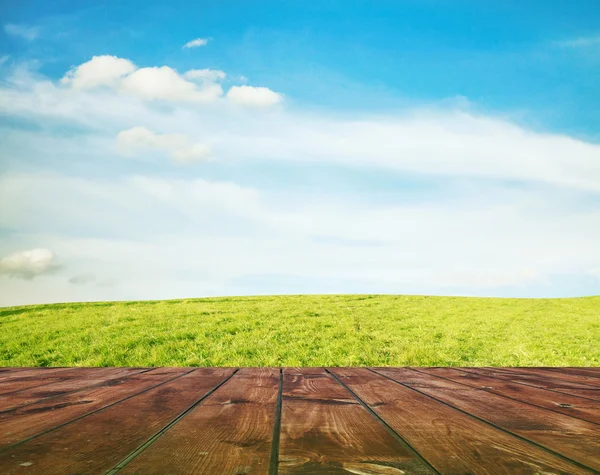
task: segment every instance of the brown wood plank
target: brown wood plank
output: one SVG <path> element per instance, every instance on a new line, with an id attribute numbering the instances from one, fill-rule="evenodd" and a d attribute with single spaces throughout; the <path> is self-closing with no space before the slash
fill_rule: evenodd
<path id="1" fill-rule="evenodd" d="M 2 395 L 0 395 L 0 413 L 19 407 L 39 401 L 99 385 L 111 380 L 123 378 L 131 375 L 141 373 L 149 370 L 125 368 L 94 368 L 90 371 L 82 372 L 76 377 L 42 385 Z"/>
<path id="2" fill-rule="evenodd" d="M 279 456 L 279 474 L 314 473 L 343 474 L 356 473 L 389 474 L 412 473 L 434 473 L 411 449 L 396 438 L 354 398 L 352 394 L 322 369 L 318 375 L 314 369 L 306 374 L 299 374 L 293 369 L 284 369 L 283 402 Z"/>
<path id="3" fill-rule="evenodd" d="M 38 368 L 9 368 L 8 367 L 9 371 L 0 373 L 0 383 L 7 381 L 14 378 L 36 377 L 37 378 L 54 376 L 63 371 L 71 370 L 74 368 L 62 367 L 40 367 Z"/>
<path id="4" fill-rule="evenodd" d="M 0 380 L 5 377 L 15 373 L 31 369 L 32 368 L 26 367 L 0 367 Z M 46 366 L 46 369 L 55 369 L 53 368 L 47 368 Z"/>
<path id="5" fill-rule="evenodd" d="M 160 474 L 184 474 L 195 473 L 218 474 L 268 474 L 280 376 L 280 370 L 271 368 L 243 368 L 233 377 L 125 466 L 119 473 Z"/>
<path id="6" fill-rule="evenodd" d="M 296 374 L 299 375 L 322 375 L 327 373 L 322 367 L 284 367 L 284 373 L 290 375 Z"/>
<path id="7" fill-rule="evenodd" d="M 13 379 L 0 383 L 0 396 L 3 395 L 9 394 L 26 389 L 38 387 L 66 380 L 67 378 L 52 376 L 45 377 L 40 375 L 41 376 L 18 378 Z"/>
<path id="8" fill-rule="evenodd" d="M 153 374 L 154 371 L 132 376 L 124 380 L 110 381 L 105 385 L 54 398 L 4 412 L 0 414 L 0 449 L 4 448 L 83 416 L 138 393 L 146 389 L 189 371 L 190 369 L 181 368 L 180 373 L 161 373 Z"/>
<path id="9" fill-rule="evenodd" d="M 600 401 L 595 401 L 577 396 L 550 391 L 535 387 L 516 384 L 511 382 L 465 372 L 459 369 L 449 368 L 418 368 L 414 370 L 441 377 L 446 378 L 452 381 L 517 400 L 594 423 L 600 424 Z"/>
<path id="10" fill-rule="evenodd" d="M 154 435 L 200 400 L 210 391 L 232 374 L 234 370 L 230 368 L 200 368 L 181 377 L 115 405 L 10 449 L 0 454 L 0 473 L 6 474 L 35 473 L 53 474 L 102 473 L 110 469 L 147 441 Z"/>
<path id="11" fill-rule="evenodd" d="M 405 440 L 441 473 L 499 474 L 528 473 L 588 473 L 592 472 L 539 448 L 415 391 L 362 368 L 336 368 L 331 370 L 363 400 Z"/>
<path id="12" fill-rule="evenodd" d="M 491 377 L 519 384 L 527 385 L 567 394 L 579 396 L 598 401 L 600 401 L 600 390 L 594 388 L 589 386 L 585 386 L 577 383 L 553 380 L 548 378 L 542 378 L 531 375 L 521 375 L 514 373 L 510 374 L 506 372 L 500 371 L 496 368 L 461 368 L 461 370 L 472 373 Z"/>
<path id="13" fill-rule="evenodd" d="M 506 372 L 510 374 L 528 375 L 532 375 L 539 378 L 546 378 L 550 380 L 555 380 L 559 381 L 572 382 L 592 387 L 596 389 L 600 389 L 600 378 L 594 377 L 590 375 L 583 375 L 569 374 L 563 371 L 554 371 L 547 368 L 500 368 L 500 371 Z"/>
<path id="14" fill-rule="evenodd" d="M 548 369 L 566 373 L 569 374 L 588 376 L 597 377 L 595 378 L 600 378 L 600 367 L 548 367 Z"/>
<path id="15" fill-rule="evenodd" d="M 38 369 L 33 370 L 29 369 L 18 373 L 11 373 L 11 376 L 0 382 L 0 395 L 8 394 L 25 389 L 42 386 L 48 384 L 82 376 L 97 370 L 97 368 L 60 368 L 59 370 L 49 371 L 45 371 Z"/>
<path id="16" fill-rule="evenodd" d="M 416 389 L 443 402 L 477 417 L 503 429 L 596 470 L 600 470 L 600 453 L 598 441 L 600 441 L 600 426 L 595 424 L 529 405 L 524 407 L 523 403 L 446 380 L 437 380 L 444 383 L 444 387 L 417 387 L 405 381 L 405 373 L 411 378 L 415 371 L 405 368 L 378 369 L 377 372 Z"/>

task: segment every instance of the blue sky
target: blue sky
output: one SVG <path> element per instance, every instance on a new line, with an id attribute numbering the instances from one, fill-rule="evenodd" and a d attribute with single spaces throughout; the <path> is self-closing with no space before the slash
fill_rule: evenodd
<path id="1" fill-rule="evenodd" d="M 600 73 L 600 7 L 596 1 L 506 2 L 455 1 L 191 2 L 46 2 L 25 0 L 0 6 L 0 259 L 0 305 L 71 300 L 140 299 L 243 294 L 360 292 L 520 296 L 574 296 L 600 293 L 600 178 L 599 85 Z"/>

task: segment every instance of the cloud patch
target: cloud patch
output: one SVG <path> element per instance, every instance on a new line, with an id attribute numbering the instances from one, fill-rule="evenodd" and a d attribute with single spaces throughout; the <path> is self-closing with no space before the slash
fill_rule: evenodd
<path id="1" fill-rule="evenodd" d="M 166 153 L 173 161 L 183 164 L 188 164 L 209 159 L 213 156 L 210 148 L 202 144 L 196 143 L 192 143 L 184 134 L 159 134 L 141 126 L 137 126 L 118 133 L 116 138 L 118 150 L 122 155 L 132 157 L 137 156 L 147 151 L 156 150 Z"/>
<path id="2" fill-rule="evenodd" d="M 121 83 L 120 89 L 125 92 L 138 96 L 146 100 L 167 100 L 185 102 L 206 102 L 215 100 L 223 95 L 223 90 L 221 86 L 213 81 L 209 80 L 205 80 L 200 86 L 194 82 L 188 81 L 173 69 L 167 66 L 155 67 L 142 68 L 137 70 L 123 79 Z"/>
<path id="3" fill-rule="evenodd" d="M 220 70 L 214 70 L 206 68 L 202 69 L 191 70 L 187 71 L 183 76 L 187 79 L 193 80 L 210 81 L 215 81 L 222 80 L 226 78 L 226 73 Z"/>
<path id="4" fill-rule="evenodd" d="M 86 90 L 102 86 L 114 88 L 118 86 L 121 79 L 125 76 L 134 72 L 137 68 L 131 61 L 111 55 L 105 55 L 101 56 L 94 56 L 91 60 L 71 69 L 60 81 L 63 85 L 67 85 L 75 89 Z"/>
<path id="5" fill-rule="evenodd" d="M 39 34 L 38 28 L 25 25 L 11 24 L 5 24 L 4 29 L 5 33 L 11 36 L 18 37 L 24 39 L 28 41 L 33 41 L 38 38 Z"/>
<path id="6" fill-rule="evenodd" d="M 216 82 L 225 77 L 223 71 L 203 70 L 192 70 L 182 75 L 174 69 L 167 66 L 138 68 L 131 60 L 109 55 L 94 56 L 91 60 L 73 68 L 60 80 L 61 84 L 77 90 L 89 90 L 101 87 L 109 88 L 119 92 L 138 97 L 144 100 L 163 100 L 179 102 L 208 102 L 216 100 L 223 95 L 223 88 Z"/>
<path id="7" fill-rule="evenodd" d="M 197 38 L 186 43 L 183 47 L 185 49 L 200 47 L 207 45 L 209 39 L 205 38 Z"/>
<path id="8" fill-rule="evenodd" d="M 56 261 L 56 257 L 53 252 L 48 249 L 42 248 L 15 252 L 1 259 L 0 260 L 0 274 L 6 275 L 10 277 L 30 280 L 38 276 L 56 271 L 60 268 Z"/>
<path id="9" fill-rule="evenodd" d="M 560 46 L 574 48 L 579 48 L 595 46 L 600 46 L 600 35 L 596 35 L 594 36 L 582 37 L 556 42 Z"/>
<path id="10" fill-rule="evenodd" d="M 283 99 L 282 95 L 273 91 L 266 87 L 258 87 L 244 85 L 240 86 L 234 86 L 227 92 L 227 99 L 234 103 L 243 105 L 260 107 L 271 106 L 281 103 Z"/>

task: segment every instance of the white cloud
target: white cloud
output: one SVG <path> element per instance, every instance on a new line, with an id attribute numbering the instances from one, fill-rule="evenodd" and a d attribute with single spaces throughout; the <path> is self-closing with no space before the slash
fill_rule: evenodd
<path id="1" fill-rule="evenodd" d="M 12 277 L 30 280 L 37 276 L 57 270 L 59 266 L 56 262 L 55 256 L 53 252 L 47 249 L 41 248 L 15 252 L 1 259 L 0 260 L 0 273 Z"/>
<path id="2" fill-rule="evenodd" d="M 95 138 L 110 141 L 118 131 L 140 123 L 151 130 L 169 130 L 191 137 L 202 137 L 201 142 L 209 144 L 212 151 L 224 163 L 272 160 L 282 162 L 330 164 L 347 167 L 364 167 L 439 176 L 475 177 L 545 183 L 585 190 L 600 191 L 600 145 L 560 134 L 533 131 L 500 118 L 469 113 L 459 110 L 410 110 L 395 114 L 367 115 L 348 113 L 343 116 L 276 108 L 269 114 L 259 114 L 255 108 L 239 108 L 216 102 L 214 107 L 188 108 L 176 103 L 170 109 L 158 109 L 137 100 L 136 92 L 126 96 L 112 91 L 75 91 L 58 88 L 48 80 L 20 77 L 18 85 L 0 86 L 0 110 L 6 115 L 20 116 L 35 121 L 60 119 L 66 123 L 81 125 L 99 131 Z M 72 151 L 73 156 L 80 154 L 81 146 L 71 138 L 58 144 L 56 137 L 48 138 L 38 131 L 35 135 L 37 144 L 44 140 L 55 149 L 59 146 Z M 95 153 L 100 144 L 85 136 L 86 156 Z M 30 142 L 24 137 L 19 145 L 21 152 Z M 49 153 L 50 147 L 42 147 L 38 152 Z M 193 89 L 186 89 L 186 93 L 194 94 Z M 18 137 L 15 130 L 10 137 Z"/>
<path id="3" fill-rule="evenodd" d="M 93 285 L 71 285 L 64 276 L 49 276 L 33 292 L 31 282 L 5 279 L 0 304 L 55 300 L 157 298 L 257 292 L 260 276 L 308 281 L 305 287 L 274 287 L 288 291 L 348 291 L 447 293 L 495 294 L 501 286 L 536 286 L 552 275 L 590 276 L 589 269 L 600 262 L 600 215 L 596 206 L 600 185 L 600 145 L 559 134 L 538 132 L 497 117 L 473 114 L 449 106 L 376 115 L 301 111 L 292 105 L 267 111 L 233 106 L 225 97 L 203 108 L 186 99 L 167 104 L 150 104 L 145 99 L 157 97 L 155 92 L 140 94 L 122 85 L 136 71 L 101 79 L 105 87 L 61 87 L 42 77 L 23 74 L 0 84 L 0 112 L 40 126 L 38 130 L 12 129 L 0 143 L 0 153 L 7 170 L 0 177 L 0 207 L 0 223 L 10 232 L 0 243 L 0 253 L 44 243 L 67 263 L 72 275 L 119 276 L 119 285 L 100 288 L 100 276 Z M 203 175 L 203 180 L 157 159 L 149 165 L 124 160 L 115 153 L 115 136 L 120 152 L 136 155 L 165 154 L 176 160 L 205 159 L 205 143 L 220 160 L 192 171 Z M 224 79 L 217 71 L 199 69 L 181 75 L 168 67 L 178 78 L 195 86 L 171 97 L 188 97 L 203 86 Z M 385 172 L 388 187 L 376 192 L 355 189 L 344 177 L 364 173 L 374 180 Z M 427 182 L 427 191 L 412 196 L 414 176 Z M 246 185 L 210 180 L 233 174 Z M 311 179 L 324 169 L 333 178 L 314 184 Z M 11 173 L 16 170 L 32 170 L 31 175 Z M 56 174 L 39 173 L 51 166 Z M 343 182 L 347 190 L 342 194 L 337 187 Z"/>
<path id="4" fill-rule="evenodd" d="M 187 43 L 182 47 L 184 48 L 192 48 L 204 46 L 208 43 L 208 39 L 204 38 L 199 38 L 192 40 Z"/>
<path id="5" fill-rule="evenodd" d="M 4 24 L 4 31 L 9 35 L 19 37 L 24 39 L 28 41 L 32 41 L 39 37 L 39 30 L 38 28 L 25 25 L 9 24 Z"/>
<path id="6" fill-rule="evenodd" d="M 206 68 L 204 69 L 190 70 L 184 73 L 184 76 L 186 79 L 207 81 L 216 81 L 225 79 L 226 73 L 220 70 L 214 70 Z"/>
<path id="7" fill-rule="evenodd" d="M 231 101 L 238 104 L 249 106 L 259 106 L 257 107 L 271 106 L 282 102 L 282 95 L 273 91 L 266 87 L 258 87 L 243 85 L 241 86 L 235 86 L 231 87 L 226 96 Z"/>
<path id="8" fill-rule="evenodd" d="M 161 67 L 151 67 L 139 69 L 123 79 L 121 83 L 121 89 L 131 94 L 139 96 L 147 100 L 153 100 L 157 99 L 177 101 L 202 102 L 212 101 L 219 98 L 223 93 L 222 86 L 211 81 L 206 81 L 201 88 L 193 82 L 187 80 L 170 67 L 163 66 Z"/>
<path id="9" fill-rule="evenodd" d="M 359 195 L 340 199 L 324 194 L 315 196 L 313 205 L 305 195 L 293 192 L 272 194 L 232 183 L 192 179 L 167 179 L 137 175 L 126 180 L 71 179 L 58 176 L 23 175 L 4 178 L 0 199 L 20 204 L 13 214 L 0 209 L 0 220 L 8 227 L 25 231 L 43 230 L 43 238 L 69 262 L 69 266 L 94 269 L 94 273 L 118 274 L 123 287 L 150 283 L 145 298 L 173 296 L 183 278 L 199 282 L 227 282 L 256 275 L 280 275 L 306 279 L 355 282 L 359 285 L 399 292 L 411 285 L 421 289 L 468 288 L 474 293 L 486 293 L 495 288 L 542 281 L 550 274 L 586 273 L 590 262 L 600 262 L 600 214 L 597 210 L 575 213 L 563 207 L 565 199 L 551 190 L 546 193 L 496 191 L 500 196 L 491 196 L 481 188 L 470 190 L 448 201 L 365 204 Z M 40 192 L 33 198 L 26 193 L 34 188 Z M 165 289 L 155 287 L 165 281 Z M 152 296 L 152 288 L 161 293 Z"/>
<path id="10" fill-rule="evenodd" d="M 224 72 L 213 70 L 192 70 L 182 76 L 175 70 L 167 66 L 139 68 L 128 59 L 107 55 L 102 56 L 95 56 L 89 61 L 71 69 L 60 81 L 64 85 L 80 90 L 88 90 L 103 86 L 147 100 L 164 100 L 188 102 L 203 102 L 212 101 L 223 95 L 223 88 L 214 81 L 224 78 Z M 201 79 L 200 85 L 186 79 L 185 77 L 192 79 Z"/>
<path id="11" fill-rule="evenodd" d="M 116 87 L 121 79 L 125 76 L 135 71 L 138 68 L 129 60 L 109 55 L 94 56 L 91 60 L 71 69 L 61 80 L 62 84 L 68 85 L 76 89 L 91 89 L 101 86 Z"/>
<path id="12" fill-rule="evenodd" d="M 125 130 L 118 133 L 116 138 L 119 151 L 124 155 L 129 156 L 134 156 L 148 151 L 148 149 L 155 149 L 163 151 L 169 154 L 174 161 L 184 164 L 206 160 L 211 158 L 212 154 L 210 148 L 202 144 L 196 144 L 190 143 L 189 139 L 183 134 L 157 134 L 144 127 L 138 126 Z"/>
<path id="13" fill-rule="evenodd" d="M 600 45 L 600 34 L 595 36 L 581 37 L 573 39 L 560 41 L 556 43 L 560 46 L 576 48 L 595 46 Z"/>

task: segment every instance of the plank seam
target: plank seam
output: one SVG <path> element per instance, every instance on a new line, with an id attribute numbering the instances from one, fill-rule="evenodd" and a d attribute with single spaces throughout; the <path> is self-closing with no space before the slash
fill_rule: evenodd
<path id="1" fill-rule="evenodd" d="M 275 421 L 273 430 L 273 434 L 269 468 L 269 475 L 277 475 L 278 471 L 279 459 L 280 439 L 281 427 L 282 405 L 283 381 L 283 369 L 280 367 L 279 383 L 275 417 Z"/>
<path id="2" fill-rule="evenodd" d="M 592 471 L 592 473 L 597 473 L 596 470 L 584 464 L 537 443 L 517 434 L 516 434 L 493 423 L 461 409 L 436 397 L 423 392 L 413 387 L 409 386 L 394 379 L 378 372 L 370 368 L 367 369 L 380 376 L 390 380 L 400 385 L 416 392 L 436 401 L 452 409 L 460 412 L 505 433 L 534 446 L 546 452 L 571 463 L 581 468 Z"/>
<path id="3" fill-rule="evenodd" d="M 124 468 L 141 453 L 149 447 L 166 432 L 175 425 L 189 413 L 203 402 L 207 398 L 228 381 L 240 370 L 237 367 L 232 373 L 205 394 L 198 400 L 182 412 L 170 422 L 152 436 L 145 442 L 127 456 L 124 459 L 111 469 L 105 472 L 105 475 L 111 475 L 117 473 Z"/>
<path id="4" fill-rule="evenodd" d="M 572 396 L 580 397 L 588 400 L 598 402 L 600 399 L 596 399 L 568 392 L 568 388 L 563 390 L 547 388 L 543 388 L 534 384 L 531 384 L 520 381 L 512 380 L 508 380 L 513 383 L 545 390 L 555 392 L 559 394 L 566 394 Z M 461 368 L 460 370 L 470 374 L 473 374 L 481 376 L 485 376 L 496 379 L 500 381 L 507 381 L 504 379 L 496 376 L 483 374 L 476 371 L 471 368 Z M 508 377 L 508 373 L 506 376 Z"/>
<path id="5" fill-rule="evenodd" d="M 355 398 L 377 422 L 381 424 L 388 433 L 398 442 L 409 450 L 415 457 L 436 474 L 440 474 L 416 449 L 401 436 L 380 416 L 351 389 L 332 372 L 326 368 L 322 368 L 331 376 Z"/>
<path id="6" fill-rule="evenodd" d="M 459 381 L 456 381 L 450 378 L 431 373 L 424 372 L 412 367 L 408 368 L 408 369 L 424 375 L 446 380 L 458 384 L 462 385 L 474 390 L 479 390 L 520 403 L 529 405 L 540 409 L 549 411 L 558 414 L 597 425 L 600 425 L 600 424 L 586 419 L 562 412 L 526 401 L 509 396 L 481 387 L 475 387 Z M 534 389 L 545 390 L 542 388 L 536 388 Z M 450 369 L 456 369 L 455 367 Z M 571 397 L 577 397 L 576 395 Z"/>
<path id="7" fill-rule="evenodd" d="M 0 453 L 1 453 L 39 437 L 77 421 L 86 417 L 104 410 L 125 401 L 170 382 L 174 380 L 187 375 L 196 370 L 196 368 L 155 385 L 147 388 L 139 392 L 124 398 L 85 414 L 46 430 L 42 432 L 26 438 L 20 441 L 6 447 L 0 449 Z"/>
<path id="8" fill-rule="evenodd" d="M 42 401 L 46 401 L 53 398 L 60 397 L 101 386 L 107 382 L 117 379 L 125 379 L 145 373 L 153 370 L 157 368 L 151 368 L 136 372 L 120 377 L 111 377 L 101 382 L 92 384 L 81 388 L 69 391 L 52 396 L 47 396 L 31 402 L 27 403 L 5 410 L 0 410 L 0 414 L 5 414 Z M 11 395 L 15 393 L 32 389 L 36 389 L 51 384 L 56 384 L 64 382 L 63 380 L 59 382 L 53 382 L 29 388 L 26 388 L 9 393 L 0 394 L 0 396 Z M 72 379 L 78 379 L 76 377 Z"/>

